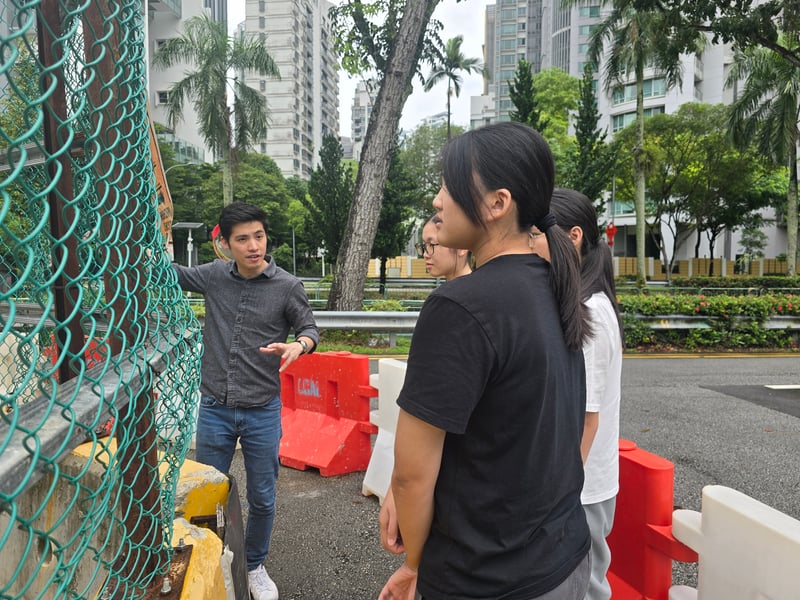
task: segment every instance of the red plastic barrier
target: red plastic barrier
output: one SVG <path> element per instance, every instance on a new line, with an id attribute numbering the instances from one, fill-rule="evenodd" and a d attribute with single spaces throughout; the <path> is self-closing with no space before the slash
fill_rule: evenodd
<path id="1" fill-rule="evenodd" d="M 608 540 L 612 558 L 608 577 L 612 590 L 612 600 L 667 600 L 672 578 L 672 560 L 687 562 L 697 562 L 698 554 L 674 538 L 672 534 L 672 522 L 674 482 L 674 465 L 668 460 L 638 448 L 634 442 L 620 439 L 620 489 L 617 497 L 614 524 Z"/>
<path id="2" fill-rule="evenodd" d="M 328 476 L 367 470 L 371 452 L 371 435 L 377 432 L 377 428 L 369 422 L 370 398 L 378 396 L 377 390 L 369 384 L 369 357 L 346 352 L 324 352 L 301 357 L 281 374 L 283 436 L 280 443 L 279 458 L 283 465 L 303 471 L 310 466 L 318 468 L 322 476 Z"/>
<path id="3" fill-rule="evenodd" d="M 84 339 L 85 346 L 84 353 L 84 360 L 86 364 L 86 368 L 89 369 L 106 360 L 108 350 L 105 344 L 101 346 L 95 338 L 90 339 L 85 334 Z M 53 365 L 57 365 L 59 356 L 59 348 L 55 342 L 55 338 L 52 334 L 50 344 L 43 349 L 43 355 L 48 358 Z M 57 380 L 59 376 L 58 372 L 54 373 Z"/>

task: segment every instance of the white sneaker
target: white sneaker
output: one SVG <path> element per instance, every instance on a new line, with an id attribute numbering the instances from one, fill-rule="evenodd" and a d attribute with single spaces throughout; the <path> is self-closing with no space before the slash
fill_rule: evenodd
<path id="1" fill-rule="evenodd" d="M 278 590 L 276 585 L 269 576 L 263 565 L 260 566 L 248 572 L 249 587 L 250 595 L 253 600 L 279 600 Z"/>

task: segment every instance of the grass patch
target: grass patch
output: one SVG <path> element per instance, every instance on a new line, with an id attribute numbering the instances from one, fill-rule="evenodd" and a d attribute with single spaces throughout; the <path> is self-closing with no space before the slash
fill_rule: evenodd
<path id="1" fill-rule="evenodd" d="M 350 331 L 344 330 L 322 330 L 320 334 L 320 343 L 317 351 L 345 351 L 372 356 L 405 355 L 409 352 L 411 338 L 410 334 L 396 334 L 395 339 L 395 345 L 391 346 L 391 335 L 355 330 Z"/>

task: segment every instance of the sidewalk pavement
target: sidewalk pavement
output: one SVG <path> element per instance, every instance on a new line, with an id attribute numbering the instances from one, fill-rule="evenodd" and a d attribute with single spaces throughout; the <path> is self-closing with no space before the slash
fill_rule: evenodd
<path id="1" fill-rule="evenodd" d="M 675 505 L 699 511 L 702 487 L 711 483 L 730 486 L 800 520 L 800 389 L 778 390 L 763 387 L 768 384 L 800 385 L 800 357 L 763 358 L 755 355 L 744 358 L 626 358 L 623 363 L 621 435 L 645 449 L 675 462 Z M 276 519 L 271 551 L 265 565 L 278 586 L 282 600 L 375 600 L 386 579 L 403 560 L 381 549 L 377 521 L 379 509 L 377 498 L 361 496 L 362 473 L 323 478 L 316 470 L 300 471 L 281 467 L 278 486 Z M 675 563 L 673 583 L 696 585 L 696 567 Z M 244 471 L 239 451 L 231 468 L 244 497 Z"/>

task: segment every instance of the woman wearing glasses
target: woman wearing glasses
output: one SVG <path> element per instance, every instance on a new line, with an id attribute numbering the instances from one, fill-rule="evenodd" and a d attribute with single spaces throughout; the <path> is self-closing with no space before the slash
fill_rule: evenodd
<path id="1" fill-rule="evenodd" d="M 554 184 L 554 160 L 541 134 L 520 123 L 504 122 L 470 131 L 448 142 L 443 154 L 443 184 L 433 203 L 440 221 L 436 227 L 439 244 L 473 251 L 476 267 L 470 277 L 460 277 L 432 291 L 419 315 L 410 347 L 405 382 L 397 401 L 399 407 L 392 484 L 394 515 L 381 511 L 382 544 L 391 551 L 405 549 L 405 561 L 383 587 L 379 600 L 438 600 L 457 598 L 520 600 L 583 600 L 589 576 L 589 531 L 580 498 L 584 475 L 580 449 L 585 409 L 585 377 L 582 344 L 590 332 L 580 295 L 580 261 L 566 233 L 558 227 L 549 207 Z M 529 233 L 534 225 L 547 236 L 551 263 L 530 252 Z"/>
<path id="2" fill-rule="evenodd" d="M 472 272 L 469 262 L 470 254 L 468 250 L 448 248 L 439 244 L 435 225 L 440 221 L 434 214 L 424 225 L 422 231 L 422 242 L 415 245 L 418 255 L 425 260 L 426 271 L 433 277 L 442 278 L 448 281 Z"/>

